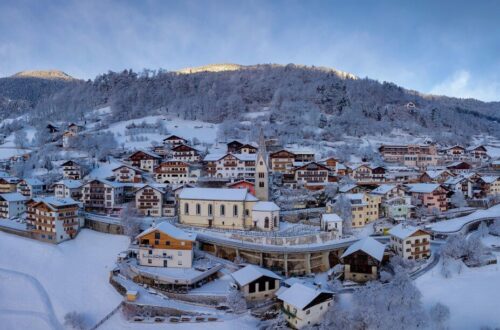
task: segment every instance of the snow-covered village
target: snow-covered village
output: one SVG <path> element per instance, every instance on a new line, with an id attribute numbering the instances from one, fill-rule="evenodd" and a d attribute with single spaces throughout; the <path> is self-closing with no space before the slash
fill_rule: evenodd
<path id="1" fill-rule="evenodd" d="M 442 3 L 360 2 L 355 5 L 335 1 L 230 3 L 226 1 L 187 2 L 47 2 L 42 15 L 37 2 L 0 2 L 0 250 L 0 328 L 47 330 L 145 329 L 339 329 L 500 329 L 500 84 L 498 55 L 488 57 L 500 43 L 500 34 L 480 32 L 498 30 L 498 1 L 478 5 L 447 2 L 453 13 L 441 13 Z M 349 43 L 337 41 L 339 31 L 368 46 L 377 32 L 402 40 L 411 39 L 415 51 L 391 53 L 383 47 L 354 51 Z M 480 61 L 493 75 L 469 67 L 467 75 L 425 86 L 434 71 L 451 69 L 455 60 L 463 66 Z M 359 35 L 344 21 L 366 6 L 383 20 L 360 22 Z M 335 36 L 326 36 L 336 47 L 315 43 L 316 24 Z M 444 38 L 476 40 L 450 50 Z M 332 59 L 298 52 L 296 46 L 331 55 Z M 469 18 L 457 32 L 451 16 Z M 283 27 L 295 32 L 299 25 L 302 31 L 292 40 Z M 421 33 L 443 36 L 424 42 Z M 226 63 L 286 63 L 290 62 L 311 64 L 230 64 Z M 61 38 L 69 40 L 67 45 L 55 45 Z M 307 11 L 312 15 L 293 21 Z M 44 44 L 31 45 L 36 37 Z M 440 13 L 428 18 L 427 11 Z M 377 50 L 386 54 L 378 60 Z"/>

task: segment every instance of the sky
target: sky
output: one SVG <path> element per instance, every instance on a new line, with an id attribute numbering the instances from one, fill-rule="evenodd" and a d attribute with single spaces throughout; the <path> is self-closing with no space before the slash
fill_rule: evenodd
<path id="1" fill-rule="evenodd" d="M 486 101 L 500 101 L 500 1 L 493 0 L 391 1 L 360 0 L 352 1 L 296 1 L 292 0 L 242 1 L 202 0 L 164 1 L 90 1 L 0 0 L 0 78 L 23 70 L 58 69 L 78 78 L 91 79 L 108 71 L 155 69 L 173 70 L 215 63 L 234 63 L 246 65 L 264 63 L 286 64 L 291 63 L 330 67 L 364 77 L 393 82 L 404 87 L 426 93 L 478 99 Z"/>

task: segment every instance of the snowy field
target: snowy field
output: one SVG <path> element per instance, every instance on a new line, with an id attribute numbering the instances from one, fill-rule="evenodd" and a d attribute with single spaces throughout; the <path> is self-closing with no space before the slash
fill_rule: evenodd
<path id="1" fill-rule="evenodd" d="M 166 116 L 149 116 L 138 119 L 123 121 L 111 124 L 108 129 L 103 129 L 103 131 L 110 131 L 114 134 L 119 146 L 123 146 L 130 150 L 145 148 L 150 147 L 153 141 L 157 142 L 161 144 L 163 139 L 171 135 L 177 135 L 189 140 L 196 138 L 202 143 L 215 143 L 217 135 L 218 125 L 199 121 L 191 121 L 174 118 L 170 118 Z M 126 135 L 127 127 L 133 123 L 138 125 L 144 122 L 150 124 L 154 124 L 159 121 L 162 122 L 168 131 L 168 134 L 152 133 L 140 133 L 137 135 L 147 140 L 145 141 L 132 141 L 130 136 Z"/>
<path id="2" fill-rule="evenodd" d="M 479 329 L 487 326 L 493 329 L 500 326 L 500 315 L 499 311 L 500 301 L 500 265 L 493 265 L 477 268 L 468 268 L 464 266 L 461 274 L 455 274 L 450 278 L 444 278 L 440 273 L 441 263 L 433 269 L 416 280 L 416 285 L 420 289 L 423 296 L 422 300 L 425 306 L 431 306 L 438 302 L 442 303 L 448 306 L 450 310 L 450 315 L 449 328 L 454 330 L 463 329 Z"/>
<path id="3" fill-rule="evenodd" d="M 120 303 L 122 298 L 108 282 L 109 274 L 118 253 L 126 249 L 128 245 L 128 237 L 104 234 L 84 229 L 75 239 L 56 245 L 40 242 L 0 232 L 0 248 L 3 252 L 0 257 L 0 329 L 60 329 L 66 312 L 77 311 L 83 313 L 88 319 L 90 324 L 94 324 Z"/>

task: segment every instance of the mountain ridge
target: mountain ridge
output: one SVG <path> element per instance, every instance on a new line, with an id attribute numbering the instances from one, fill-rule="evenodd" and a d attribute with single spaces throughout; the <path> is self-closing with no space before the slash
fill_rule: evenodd
<path id="1" fill-rule="evenodd" d="M 60 70 L 51 69 L 49 70 L 27 70 L 21 71 L 7 78 L 32 78 L 52 80 L 66 80 L 68 81 L 79 80 Z"/>

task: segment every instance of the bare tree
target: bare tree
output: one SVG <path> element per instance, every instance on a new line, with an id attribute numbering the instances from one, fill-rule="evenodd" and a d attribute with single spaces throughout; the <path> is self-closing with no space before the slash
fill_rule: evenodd
<path id="1" fill-rule="evenodd" d="M 121 215 L 121 221 L 123 228 L 124 234 L 130 237 L 132 241 L 140 232 L 140 227 L 141 221 L 136 209 L 132 204 L 128 202 L 122 210 Z"/>
<path id="2" fill-rule="evenodd" d="M 83 330 L 87 328 L 88 328 L 88 319 L 82 314 L 75 311 L 71 312 L 68 312 L 64 317 L 64 325 L 72 329 L 79 330 Z"/>

